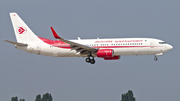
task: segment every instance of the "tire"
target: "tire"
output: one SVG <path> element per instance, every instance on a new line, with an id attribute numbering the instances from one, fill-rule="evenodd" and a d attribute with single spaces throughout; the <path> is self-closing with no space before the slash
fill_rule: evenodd
<path id="1" fill-rule="evenodd" d="M 92 58 L 90 61 L 91 64 L 94 64 L 95 62 L 94 58 L 93 60 Z"/>
<path id="2" fill-rule="evenodd" d="M 157 59 L 159 58 L 154 58 L 155 61 L 159 60 Z"/>
<path id="3" fill-rule="evenodd" d="M 86 61 L 88 63 L 89 63 L 91 59 L 90 58 L 86 58 L 85 62 Z"/>

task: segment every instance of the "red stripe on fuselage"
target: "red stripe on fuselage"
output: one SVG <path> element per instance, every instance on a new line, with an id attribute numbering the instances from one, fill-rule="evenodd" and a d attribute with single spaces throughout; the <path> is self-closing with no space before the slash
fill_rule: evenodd
<path id="1" fill-rule="evenodd" d="M 63 48 L 67 49 L 71 49 L 70 45 L 62 41 L 58 40 L 51 40 L 44 38 L 39 37 L 39 39 L 40 39 L 47 44 L 48 44 L 55 47 Z M 66 47 L 65 48 L 65 46 L 66 46 Z"/>

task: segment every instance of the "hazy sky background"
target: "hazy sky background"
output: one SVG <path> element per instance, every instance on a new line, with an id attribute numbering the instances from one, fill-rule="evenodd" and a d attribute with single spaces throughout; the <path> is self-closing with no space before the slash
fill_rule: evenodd
<path id="1" fill-rule="evenodd" d="M 179 52 L 180 48 L 180 0 L 0 0 L 0 20 L 1 40 L 0 44 L 1 48 L 0 55 L 1 60 L 0 69 L 0 95 L 1 101 L 10 101 L 12 97 L 17 96 L 26 100 L 27 101 L 34 101 L 37 94 L 51 93 L 53 97 L 53 101 L 120 101 L 121 95 L 129 90 L 133 90 L 136 100 L 137 101 L 178 101 L 180 94 L 180 62 L 179 60 L 180 56 Z M 7 39 L 12 41 L 16 41 L 9 15 L 10 12 L 17 12 L 19 15 L 32 30 L 38 36 L 50 39 L 54 39 L 49 26 L 53 26 L 60 36 L 66 39 L 77 39 L 77 37 L 86 38 L 109 38 L 140 37 L 155 38 L 163 40 L 175 47 L 170 51 L 159 57 L 159 60 L 155 63 L 153 55 L 141 56 L 122 56 L 120 60 L 116 61 L 106 61 L 100 58 L 95 58 L 97 62 L 93 65 L 85 63 L 85 58 L 78 58 L 74 57 L 70 58 L 54 57 L 50 57 L 27 53 L 17 49 L 12 45 L 2 40 Z"/>

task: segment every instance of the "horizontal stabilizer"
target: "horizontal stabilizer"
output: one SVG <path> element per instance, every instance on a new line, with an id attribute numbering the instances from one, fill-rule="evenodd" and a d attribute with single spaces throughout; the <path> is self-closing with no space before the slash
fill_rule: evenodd
<path id="1" fill-rule="evenodd" d="M 28 46 L 28 44 L 26 44 L 15 42 L 7 40 L 3 40 L 5 41 L 18 46 Z"/>

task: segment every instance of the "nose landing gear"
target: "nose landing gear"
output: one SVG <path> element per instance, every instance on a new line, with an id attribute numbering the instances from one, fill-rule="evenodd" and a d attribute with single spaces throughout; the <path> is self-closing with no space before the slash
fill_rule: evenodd
<path id="1" fill-rule="evenodd" d="M 155 54 L 154 60 L 157 61 L 158 60 L 157 56 L 162 56 L 164 54 L 162 53 L 157 53 L 159 54 Z"/>
<path id="2" fill-rule="evenodd" d="M 155 56 L 154 59 L 156 62 L 158 60 L 157 56 Z"/>

